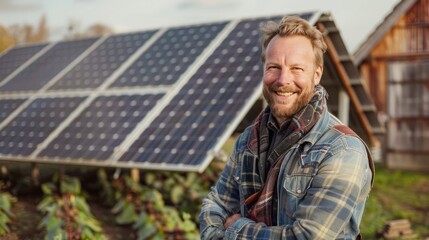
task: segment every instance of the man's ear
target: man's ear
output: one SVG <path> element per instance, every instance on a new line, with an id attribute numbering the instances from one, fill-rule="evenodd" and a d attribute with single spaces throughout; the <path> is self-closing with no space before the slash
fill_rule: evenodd
<path id="1" fill-rule="evenodd" d="M 318 66 L 316 69 L 316 70 L 314 74 L 314 84 L 317 85 L 319 84 L 323 73 L 323 66 Z"/>

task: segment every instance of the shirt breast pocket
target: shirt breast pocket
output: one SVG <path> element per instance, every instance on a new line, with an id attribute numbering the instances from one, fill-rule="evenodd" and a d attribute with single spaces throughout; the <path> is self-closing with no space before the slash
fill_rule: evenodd
<path id="1" fill-rule="evenodd" d="M 313 179 L 313 175 L 287 175 L 283 184 L 283 187 L 286 192 L 286 201 L 280 204 L 286 204 L 283 206 L 286 210 L 287 214 L 291 217 L 293 217 L 294 212 L 297 210 L 298 206 L 307 193 L 307 192 L 311 185 Z"/>

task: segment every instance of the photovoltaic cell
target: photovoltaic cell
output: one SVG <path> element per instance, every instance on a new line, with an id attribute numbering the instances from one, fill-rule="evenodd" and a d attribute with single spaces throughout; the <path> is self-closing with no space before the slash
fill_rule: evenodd
<path id="1" fill-rule="evenodd" d="M 16 48 L 11 49 L 3 55 L 0 56 L 0 84 L 2 83 L 5 78 L 23 64 L 33 56 L 44 47 L 48 44 L 41 44 L 43 45 L 38 45 L 28 46 Z"/>
<path id="2" fill-rule="evenodd" d="M 0 131 L 0 155 L 8 155 L 25 156 L 30 154 L 34 151 L 38 144 L 42 142 L 82 101 L 84 97 L 66 97 L 62 98 L 41 98 L 34 101 L 14 119 Z"/>
<path id="3" fill-rule="evenodd" d="M 224 27 L 227 23 L 217 23 L 217 24 L 193 26 L 178 28 L 174 28 L 167 31 L 131 66 L 110 86 L 113 87 L 122 87 L 145 86 L 151 85 L 153 86 L 173 84 L 181 76 L 208 45 L 213 39 Z"/>
<path id="4" fill-rule="evenodd" d="M 81 159 L 86 159 L 105 160 L 109 158 L 113 151 L 136 126 L 153 107 L 162 96 L 162 94 L 148 94 L 145 95 L 100 96 L 93 101 L 91 105 L 62 132 L 40 155 L 44 157 L 55 157 Z"/>
<path id="5" fill-rule="evenodd" d="M 4 99 L 0 100 L 0 122 L 2 122 L 4 120 L 16 109 L 26 100 L 24 99 Z"/>
<path id="6" fill-rule="evenodd" d="M 96 39 L 85 39 L 85 40 L 62 42 L 58 43 L 50 49 L 43 55 L 0 88 L 0 92 L 18 92 L 39 90 L 41 88 L 58 73 L 62 70 L 84 51 L 92 44 L 94 43 Z"/>
<path id="7" fill-rule="evenodd" d="M 70 89 L 82 89 L 86 88 L 90 89 L 98 87 L 102 83 L 122 64 L 153 35 L 154 31 L 150 31 L 146 32 L 142 32 L 130 34 L 115 35 L 110 37 L 93 51 L 69 72 L 52 86 L 49 90 Z"/>
<path id="8" fill-rule="evenodd" d="M 213 148 L 222 134 L 244 105 L 249 96 L 255 92 L 261 81 L 262 73 L 260 58 L 259 35 L 259 30 L 262 19 L 240 22 L 236 27 L 195 74 L 186 84 L 175 97 L 121 158 L 120 161 L 124 161 L 160 163 L 194 165 L 199 165 L 209 150 Z"/>

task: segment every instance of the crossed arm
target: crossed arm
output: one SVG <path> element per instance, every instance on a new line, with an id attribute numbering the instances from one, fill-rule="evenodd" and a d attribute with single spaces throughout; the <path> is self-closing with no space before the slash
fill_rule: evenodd
<path id="1" fill-rule="evenodd" d="M 203 205 L 200 216 L 201 239 L 335 239 L 350 221 L 358 201 L 365 201 L 361 199 L 368 194 L 370 186 L 367 181 L 372 177 L 367 165 L 366 156 L 360 152 L 343 150 L 333 155 L 323 161 L 306 194 L 303 198 L 293 216 L 295 220 L 293 224 L 277 226 L 268 226 L 263 223 L 257 223 L 239 214 L 241 204 L 239 192 L 240 185 L 234 178 L 233 174 L 237 166 L 236 159 L 233 155 L 229 160 L 217 183 L 212 189 L 207 198 L 203 200 Z M 360 217 L 355 221 L 360 221 Z"/>

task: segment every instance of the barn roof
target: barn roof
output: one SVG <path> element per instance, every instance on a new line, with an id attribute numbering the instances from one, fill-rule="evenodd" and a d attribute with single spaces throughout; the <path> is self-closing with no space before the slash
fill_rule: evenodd
<path id="1" fill-rule="evenodd" d="M 368 56 L 370 52 L 375 46 L 385 35 L 389 31 L 399 18 L 405 14 L 418 0 L 401 0 L 376 28 L 358 48 L 354 54 L 354 62 L 357 66 Z"/>

